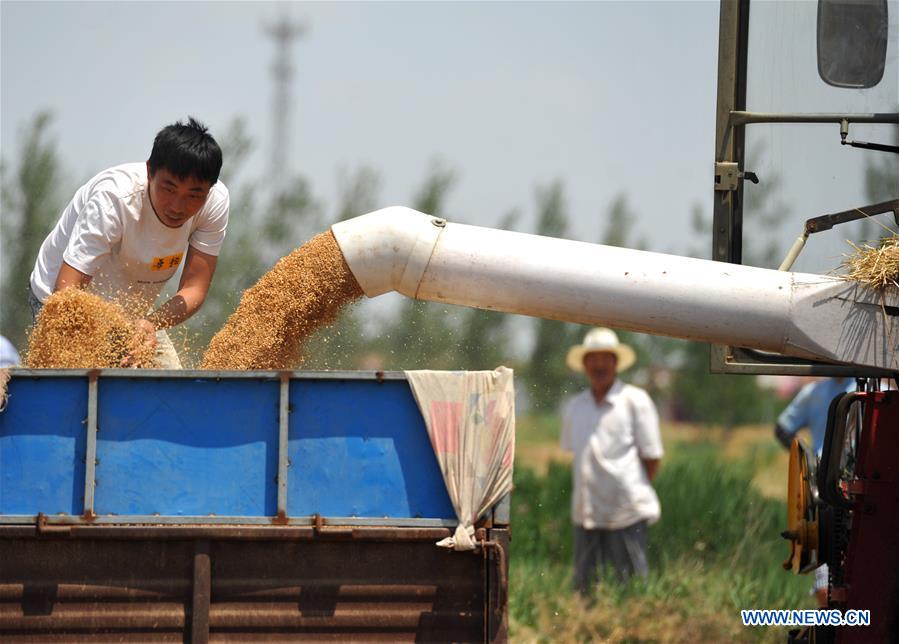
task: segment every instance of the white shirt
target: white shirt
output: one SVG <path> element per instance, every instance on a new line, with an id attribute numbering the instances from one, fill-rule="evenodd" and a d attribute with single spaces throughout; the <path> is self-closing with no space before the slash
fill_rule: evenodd
<path id="1" fill-rule="evenodd" d="M 44 302 L 52 292 L 63 262 L 92 277 L 89 289 L 112 301 L 127 299 L 143 309 L 131 313 L 142 315 L 153 306 L 167 280 L 175 274 L 184 257 L 188 244 L 202 252 L 217 256 L 224 240 L 229 214 L 229 194 L 224 184 L 218 182 L 211 188 L 205 203 L 197 214 L 177 229 L 165 226 L 153 211 L 148 194 L 148 177 L 145 163 L 130 163 L 107 169 L 95 176 L 77 191 L 54 228 L 42 244 L 31 277 L 31 288 L 38 300 Z"/>
<path id="2" fill-rule="evenodd" d="M 572 522 L 587 529 L 622 529 L 644 519 L 653 524 L 660 518 L 660 504 L 640 459 L 661 459 L 663 452 L 657 411 L 648 394 L 640 388 L 616 380 L 602 402 L 597 404 L 590 389 L 571 398 L 564 408 L 560 446 L 574 455 L 573 466 Z"/>

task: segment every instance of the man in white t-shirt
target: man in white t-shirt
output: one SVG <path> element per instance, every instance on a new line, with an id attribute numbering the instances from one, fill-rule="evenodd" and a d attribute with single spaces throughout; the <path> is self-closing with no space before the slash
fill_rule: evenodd
<path id="1" fill-rule="evenodd" d="M 178 122 L 162 129 L 156 136 L 148 162 L 119 165 L 99 173 L 77 191 L 52 231 L 42 244 L 30 280 L 32 309 L 35 316 L 51 293 L 70 286 L 84 288 L 121 304 L 138 319 L 136 331 L 157 348 L 157 364 L 163 368 L 180 368 L 180 362 L 164 329 L 175 326 L 193 315 L 203 305 L 215 271 L 217 258 L 225 236 L 229 213 L 229 192 L 218 179 L 222 164 L 222 151 L 205 126 L 191 117 L 187 123 Z M 154 310 L 155 303 L 165 284 L 183 263 L 184 267 L 176 295 Z"/>
<path id="2" fill-rule="evenodd" d="M 575 533 L 573 586 L 581 595 L 588 596 L 596 585 L 599 569 L 610 566 L 622 581 L 633 575 L 645 576 L 648 572 L 647 547 L 647 526 L 660 518 L 659 500 L 651 484 L 663 454 L 657 411 L 648 394 L 640 388 L 621 382 L 616 376 L 635 362 L 634 349 L 619 342 L 617 335 L 610 329 L 594 328 L 587 333 L 583 343 L 570 348 L 566 360 L 569 368 L 586 374 L 590 388 L 571 398 L 564 407 L 561 440 L 562 448 L 573 454 L 572 518 Z"/>

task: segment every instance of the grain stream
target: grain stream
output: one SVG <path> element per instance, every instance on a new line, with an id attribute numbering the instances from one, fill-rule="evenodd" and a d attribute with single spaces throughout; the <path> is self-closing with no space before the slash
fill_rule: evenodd
<path id="1" fill-rule="evenodd" d="M 202 359 L 200 368 L 210 370 L 291 369 L 302 365 L 302 351 L 305 341 L 317 330 L 334 322 L 344 307 L 362 296 L 363 292 L 349 269 L 331 231 L 325 231 L 283 258 L 253 286 L 245 291 L 236 311 L 231 315 L 225 325 L 212 339 Z"/>

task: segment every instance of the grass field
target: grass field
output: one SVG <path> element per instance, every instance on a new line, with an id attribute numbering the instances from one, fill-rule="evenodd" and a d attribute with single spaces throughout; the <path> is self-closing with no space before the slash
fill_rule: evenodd
<path id="1" fill-rule="evenodd" d="M 666 455 L 655 483 L 662 506 L 662 519 L 649 531 L 651 571 L 649 578 L 622 585 L 605 579 L 593 605 L 588 606 L 570 591 L 571 547 L 570 502 L 571 480 L 569 461 L 558 449 L 558 421 L 551 417 L 523 418 L 518 422 L 510 563 L 510 626 L 514 642 L 604 641 L 623 642 L 784 642 L 786 629 L 741 626 L 740 608 L 814 608 L 809 576 L 795 576 L 780 567 L 789 550 L 779 534 L 785 527 L 786 454 L 773 440 L 770 427 L 745 427 L 728 432 L 691 426 L 667 426 L 663 428 Z"/>

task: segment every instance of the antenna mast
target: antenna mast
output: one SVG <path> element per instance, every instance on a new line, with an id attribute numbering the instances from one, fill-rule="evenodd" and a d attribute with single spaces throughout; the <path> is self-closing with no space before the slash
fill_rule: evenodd
<path id="1" fill-rule="evenodd" d="M 283 189 L 285 182 L 291 175 L 289 156 L 291 145 L 291 87 L 295 71 L 290 55 L 291 46 L 293 42 L 302 36 L 307 28 L 302 24 L 291 20 L 285 13 L 276 22 L 264 26 L 264 31 L 276 44 L 276 56 L 270 68 L 274 81 L 274 92 L 272 100 L 272 127 L 271 154 L 269 174 L 272 188 L 276 191 Z"/>

